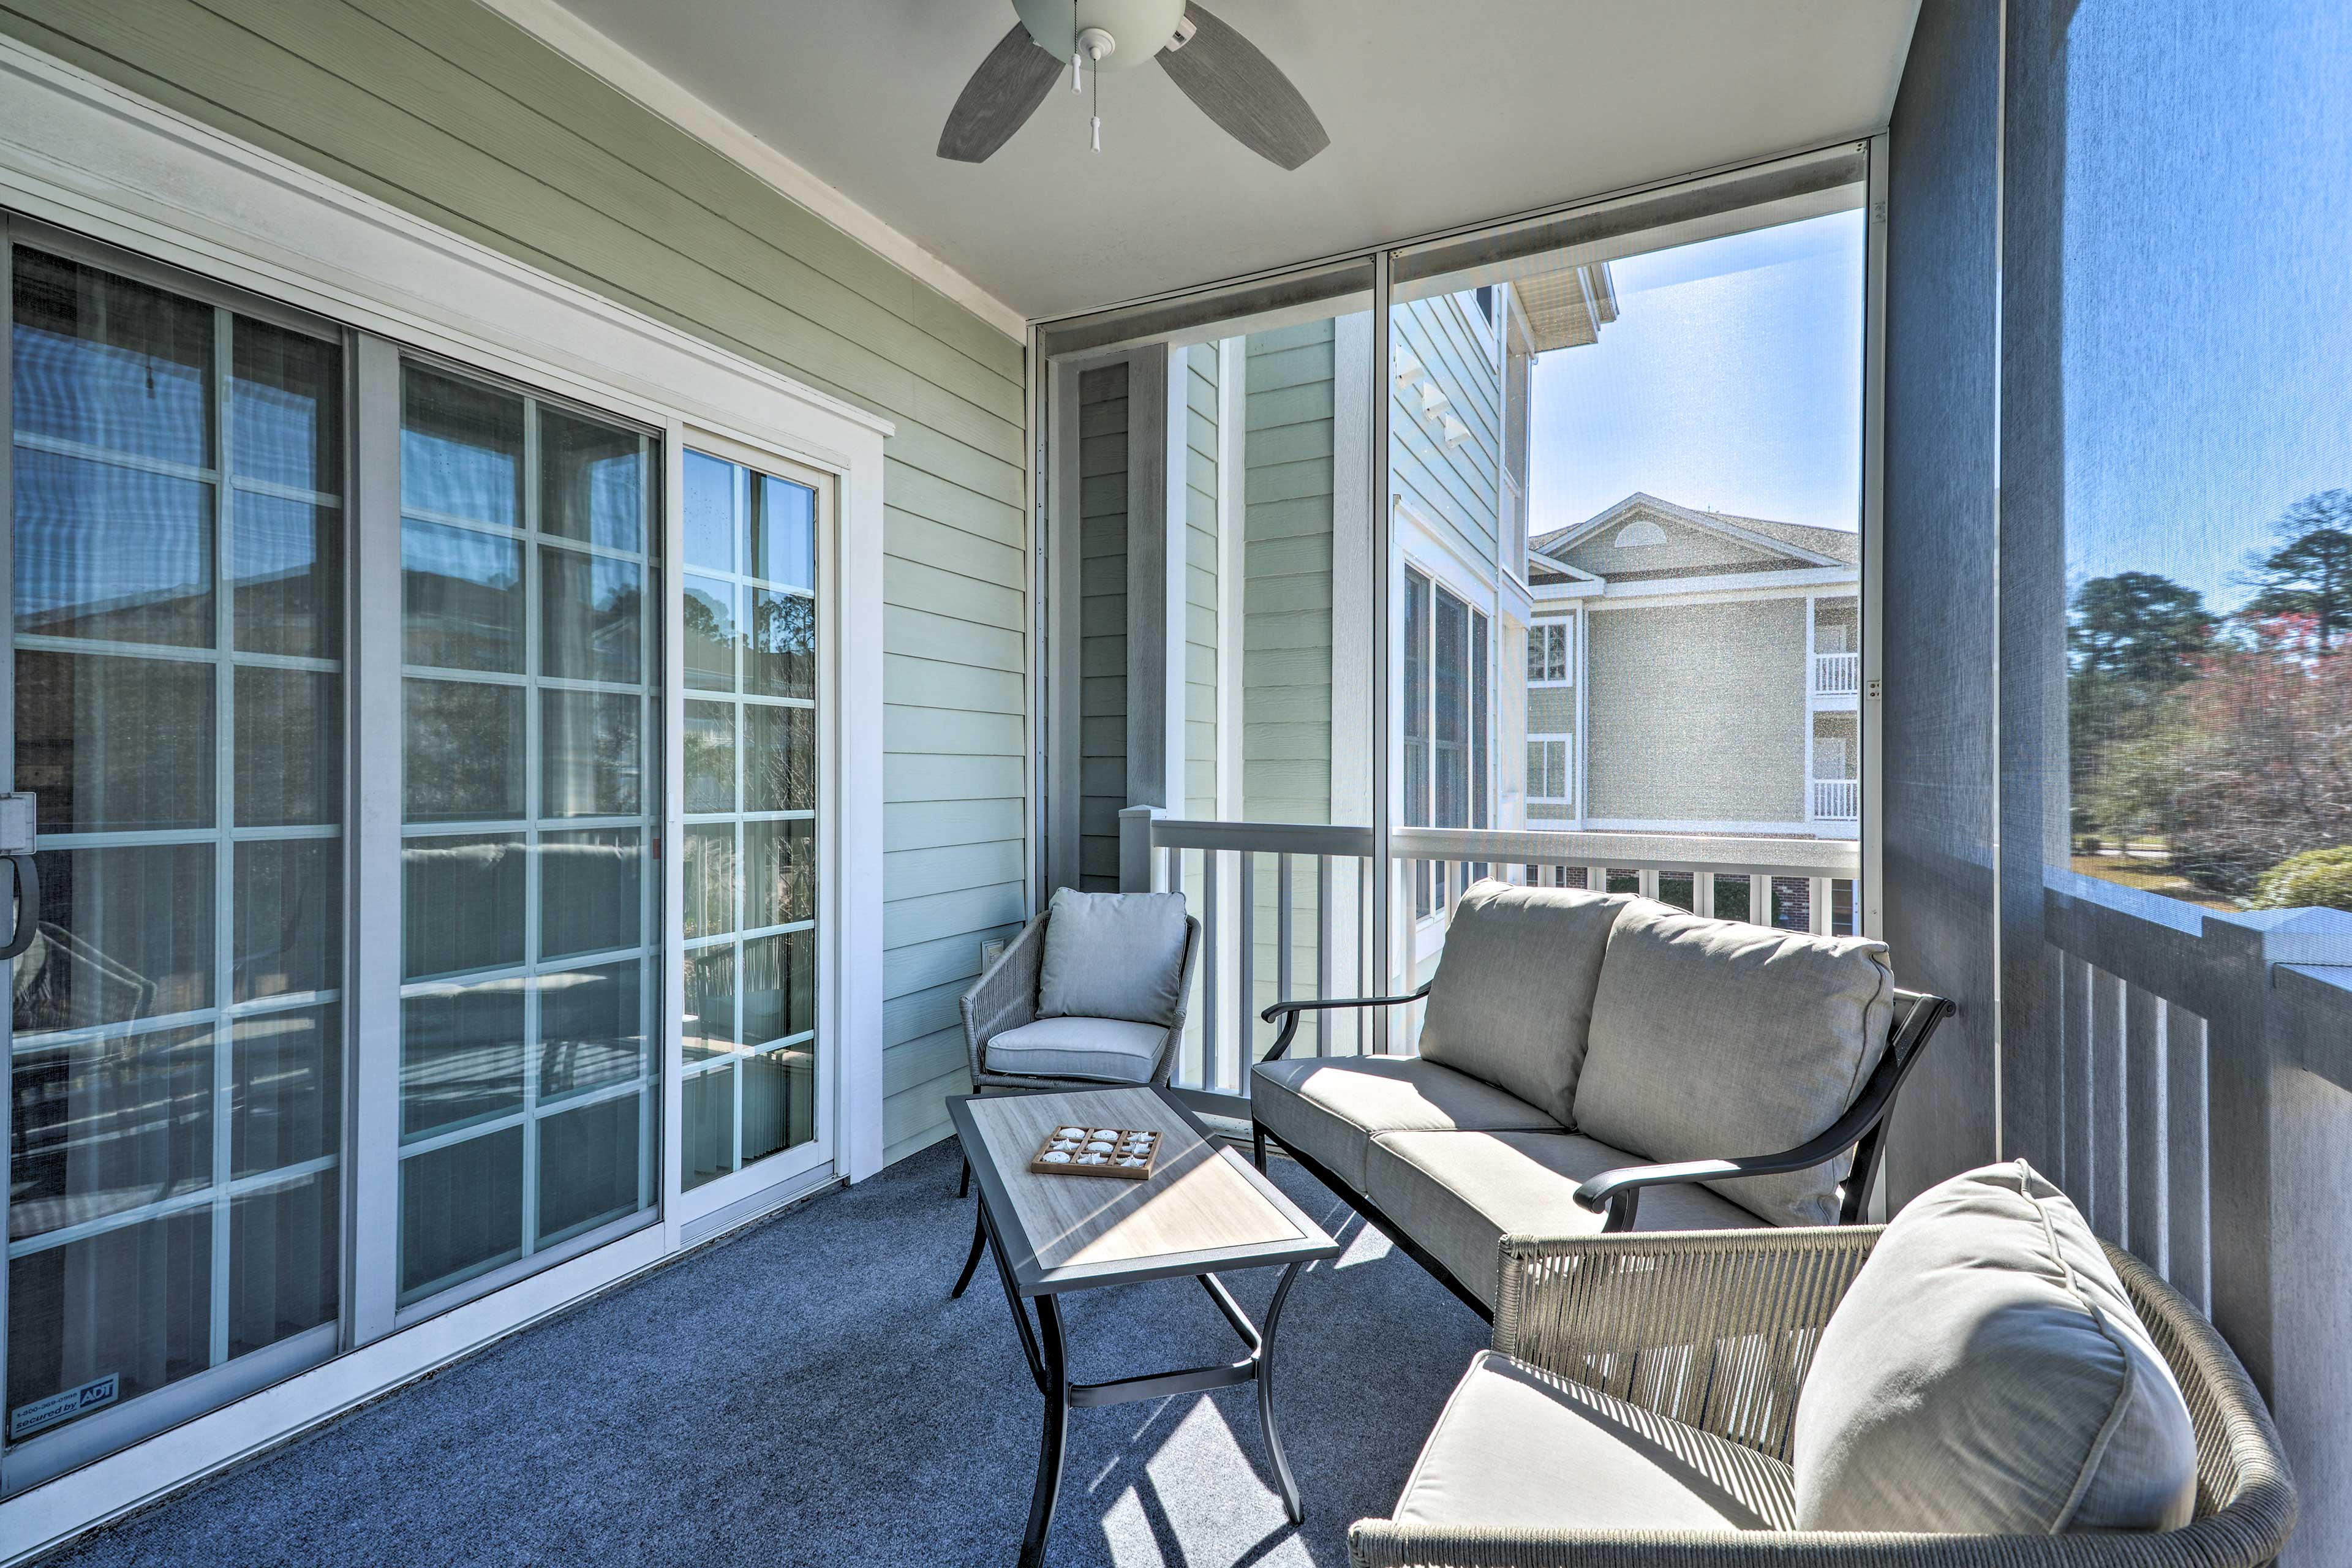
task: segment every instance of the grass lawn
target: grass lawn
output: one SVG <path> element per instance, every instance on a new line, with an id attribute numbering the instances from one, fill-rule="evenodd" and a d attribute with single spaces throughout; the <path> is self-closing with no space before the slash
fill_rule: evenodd
<path id="1" fill-rule="evenodd" d="M 2235 905 L 2200 888 L 2168 869 L 2162 860 L 2116 855 L 2075 855 L 2071 858 L 2071 868 L 2080 873 L 2147 892 L 2162 895 L 2218 910 L 2234 910 Z"/>

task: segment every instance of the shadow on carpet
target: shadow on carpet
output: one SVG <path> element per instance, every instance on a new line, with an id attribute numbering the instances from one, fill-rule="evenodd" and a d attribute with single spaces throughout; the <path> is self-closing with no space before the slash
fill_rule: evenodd
<path id="1" fill-rule="evenodd" d="M 1000 1290 L 987 1265 L 961 1301 L 946 1300 L 970 1237 L 971 1208 L 953 1196 L 958 1161 L 951 1142 L 910 1158 L 856 1187 L 825 1195 L 512 1339 L 289 1447 L 110 1528 L 47 1560 L 58 1568 L 173 1564 L 692 1564 L 692 1568 L 1013 1563 L 1027 1516 L 1042 1408 Z M 1352 1520 L 1388 1514 L 1429 1426 L 1487 1327 L 1296 1165 L 1275 1162 L 1276 1180 L 1348 1250 L 1301 1273 L 1276 1348 L 1279 1419 L 1307 1513 L 1297 1531 L 1286 1522 L 1259 1436 L 1253 1386 L 1072 1413 L 1063 1495 L 1046 1561 L 1056 1568 L 1339 1568 Z M 1240 1345 L 1195 1282 L 1177 1279 L 1066 1296 L 1072 1376 L 1093 1381 L 1234 1358 Z M 1248 1310 L 1261 1318 L 1278 1269 L 1225 1276 Z"/>

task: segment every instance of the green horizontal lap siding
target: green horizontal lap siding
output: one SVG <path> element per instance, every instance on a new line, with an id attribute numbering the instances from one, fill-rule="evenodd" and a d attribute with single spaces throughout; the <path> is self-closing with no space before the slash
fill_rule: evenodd
<path id="1" fill-rule="evenodd" d="M 1324 823 L 1330 816 L 1334 385 L 1334 327 L 1328 320 L 1250 335 L 1245 348 L 1245 426 L 1244 437 L 1244 813 L 1250 820 Z"/>
<path id="2" fill-rule="evenodd" d="M 1128 805 L 1127 743 L 1127 664 L 1128 364 L 1120 362 L 1081 372 L 1078 395 L 1080 589 L 1079 886 L 1084 890 L 1117 891 L 1118 887 L 1118 812 Z"/>
<path id="3" fill-rule="evenodd" d="M 1024 901 L 1026 574 L 1023 509 L 1024 349 L 1019 343 L 472 0 L 0 0 L 0 31 L 393 205 L 894 420 L 885 467 L 884 713 L 845 717 L 884 726 L 886 1135 L 893 1158 L 945 1134 L 944 1095 L 963 1086 L 954 995 L 977 973 L 979 940 L 1016 930 Z"/>
<path id="4" fill-rule="evenodd" d="M 1244 510 L 1244 815 L 1253 820 L 1320 824 L 1331 821 L 1335 325 L 1328 320 L 1250 335 L 1244 347 L 1245 420 L 1241 453 Z M 1280 997 L 1279 864 L 1276 857 L 1260 856 L 1254 892 L 1252 1015 Z M 1313 859 L 1294 861 L 1293 994 L 1313 994 L 1318 906 Z M 1272 1030 L 1255 1025 L 1257 1053 L 1271 1043 Z"/>
<path id="5" fill-rule="evenodd" d="M 1196 819 L 1213 819 L 1218 816 L 1220 636 L 1219 532 L 1219 368 L 1217 345 L 1208 342 L 1185 349 L 1186 427 L 1185 553 L 1186 661 L 1184 679 L 1185 761 L 1184 770 L 1185 814 Z"/>
<path id="6" fill-rule="evenodd" d="M 1499 506 L 1500 376 L 1475 304 L 1468 295 L 1448 295 L 1410 302 L 1393 311 L 1393 363 L 1411 354 L 1423 366 L 1419 375 L 1394 390 L 1391 412 L 1391 470 L 1392 489 L 1471 561 L 1490 562 L 1495 558 Z M 1470 435 L 1454 447 L 1444 444 L 1442 423 L 1423 414 L 1420 387 L 1432 381 L 1448 395 L 1449 412 L 1467 425 Z"/>

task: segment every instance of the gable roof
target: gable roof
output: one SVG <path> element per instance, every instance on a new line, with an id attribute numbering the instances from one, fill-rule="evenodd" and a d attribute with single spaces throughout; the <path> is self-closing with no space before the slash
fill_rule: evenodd
<path id="1" fill-rule="evenodd" d="M 1859 565 L 1859 535 L 1845 531 L 1691 509 L 1638 490 L 1586 521 L 1530 538 L 1529 552 L 1560 561 L 1569 551 L 1612 528 L 1641 517 L 1666 521 L 1766 553 L 1769 558 L 1737 568 L 1752 573 Z M 1669 569 L 1656 575 L 1678 574 L 1689 569 Z M 1617 573 L 1615 576 L 1653 574 Z"/>

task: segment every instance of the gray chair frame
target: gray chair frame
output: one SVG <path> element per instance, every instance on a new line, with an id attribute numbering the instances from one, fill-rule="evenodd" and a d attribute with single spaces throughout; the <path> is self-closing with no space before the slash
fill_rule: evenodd
<path id="1" fill-rule="evenodd" d="M 994 1073 L 985 1067 L 985 1047 L 994 1037 L 1035 1021 L 1048 910 L 1034 917 L 999 957 L 961 996 L 960 1005 L 965 1031 L 971 1079 L 974 1092 L 1074 1090 L 1104 1088 L 1105 1080 Z M 1148 1084 L 1164 1087 L 1172 1073 L 1177 1046 L 1185 1031 L 1187 1009 L 1203 931 L 1199 921 L 1189 915 L 1175 1016 L 1162 1040 Z"/>

